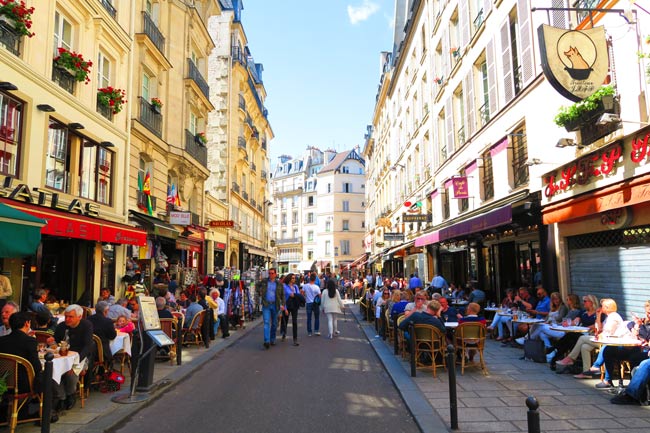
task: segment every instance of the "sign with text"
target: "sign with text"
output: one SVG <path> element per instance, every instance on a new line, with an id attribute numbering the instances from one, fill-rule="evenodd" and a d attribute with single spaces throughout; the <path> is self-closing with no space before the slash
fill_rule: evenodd
<path id="1" fill-rule="evenodd" d="M 170 217 L 170 224 L 186 226 L 191 224 L 191 212 L 186 212 L 172 211 L 169 213 Z"/>
<path id="2" fill-rule="evenodd" d="M 402 233 L 384 233 L 384 240 L 387 241 L 399 241 L 403 242 L 406 236 Z"/>
<path id="3" fill-rule="evenodd" d="M 209 222 L 209 226 L 212 227 L 234 227 L 234 221 L 230 220 L 214 220 Z"/>
<path id="4" fill-rule="evenodd" d="M 404 213 L 402 217 L 402 221 L 405 223 L 420 222 L 431 222 L 432 220 L 432 215 L 430 214 L 408 214 Z"/>
<path id="5" fill-rule="evenodd" d="M 469 197 L 468 189 L 467 176 L 458 176 L 452 178 L 453 190 L 455 199 L 464 199 Z"/>

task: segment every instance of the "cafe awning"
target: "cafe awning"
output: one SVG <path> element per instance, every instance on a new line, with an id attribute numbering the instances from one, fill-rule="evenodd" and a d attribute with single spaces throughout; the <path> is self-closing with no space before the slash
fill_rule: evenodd
<path id="1" fill-rule="evenodd" d="M 46 221 L 15 209 L 7 205 L 0 203 L 0 235 L 0 257 L 18 257 L 29 256 L 34 254 L 41 241 L 41 228 L 46 225 Z"/>
<path id="2" fill-rule="evenodd" d="M 138 224 L 152 234 L 172 239 L 176 239 L 179 237 L 180 233 L 175 227 L 157 218 L 139 213 L 140 212 L 129 211 L 130 217 Z"/>
<path id="3" fill-rule="evenodd" d="M 356 267 L 361 266 L 362 262 L 366 263 L 365 262 L 366 257 L 367 259 L 367 253 L 364 253 L 348 265 L 348 269 L 351 267 Z"/>
<path id="4" fill-rule="evenodd" d="M 413 246 L 415 241 L 409 241 L 391 249 L 383 255 L 389 256 L 388 255 L 394 254 L 396 252 L 410 247 Z"/>

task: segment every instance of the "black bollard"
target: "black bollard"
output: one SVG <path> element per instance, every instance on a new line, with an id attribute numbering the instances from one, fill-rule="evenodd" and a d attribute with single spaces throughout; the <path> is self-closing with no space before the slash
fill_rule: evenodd
<path id="1" fill-rule="evenodd" d="M 537 399 L 533 396 L 529 396 L 526 400 L 526 405 L 529 409 L 527 413 L 528 429 L 528 433 L 540 433 L 540 418 L 538 410 L 539 406 Z"/>
<path id="2" fill-rule="evenodd" d="M 48 352 L 45 356 L 44 374 L 43 381 L 43 402 L 41 422 L 41 433 L 50 433 L 50 425 L 52 405 L 52 387 L 53 361 L 54 355 Z"/>
<path id="3" fill-rule="evenodd" d="M 177 327 L 176 338 L 176 359 L 177 365 L 181 365 L 182 361 L 182 342 L 184 335 L 183 329 L 182 326 L 182 322 L 179 320 Z"/>
<path id="4" fill-rule="evenodd" d="M 394 354 L 397 355 L 399 351 L 398 336 L 399 329 L 397 325 L 397 320 L 393 320 L 393 326 L 394 346 Z"/>
<path id="5" fill-rule="evenodd" d="M 416 377 L 416 370 L 415 337 L 414 325 L 411 323 L 409 326 L 409 341 L 410 361 L 411 373 L 411 377 Z"/>
<path id="6" fill-rule="evenodd" d="M 458 430 L 458 421 L 457 398 L 456 380 L 455 363 L 455 349 L 454 345 L 450 344 L 447 346 L 446 361 L 449 377 L 449 392 L 450 406 L 451 428 L 453 430 Z"/>

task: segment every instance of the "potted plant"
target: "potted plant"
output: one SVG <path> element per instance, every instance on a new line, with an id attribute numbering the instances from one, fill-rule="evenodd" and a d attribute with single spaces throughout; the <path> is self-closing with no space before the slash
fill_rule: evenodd
<path id="1" fill-rule="evenodd" d="M 195 135 L 195 138 L 198 144 L 205 146 L 206 145 L 208 140 L 207 137 L 204 132 L 200 132 Z"/>
<path id="2" fill-rule="evenodd" d="M 459 48 L 452 48 L 451 47 L 450 52 L 453 56 L 454 57 L 458 57 L 460 53 L 459 50 Z"/>
<path id="3" fill-rule="evenodd" d="M 561 107 L 554 119 L 555 124 L 559 126 L 564 127 L 570 132 L 580 129 L 580 126 L 592 122 L 604 112 L 608 112 L 614 109 L 614 100 L 615 90 L 613 86 L 608 85 L 602 87 L 593 94 L 581 101 L 567 107 Z"/>
<path id="4" fill-rule="evenodd" d="M 152 99 L 151 97 L 151 104 L 153 111 L 157 113 L 157 114 L 161 114 L 161 109 L 163 105 L 162 101 L 157 97 L 153 97 Z"/>
<path id="5" fill-rule="evenodd" d="M 115 88 L 108 86 L 110 87 L 102 88 L 98 89 L 97 98 L 98 104 L 104 107 L 110 108 L 114 114 L 119 113 L 122 109 L 122 105 L 127 102 L 125 98 L 126 94 L 124 90 Z"/>
<path id="6" fill-rule="evenodd" d="M 70 51 L 63 47 L 58 47 L 58 55 L 54 59 L 54 66 L 68 71 L 73 76 L 75 80 L 80 82 L 85 81 L 85 85 L 90 82 L 90 69 L 92 66 L 92 61 L 85 60 L 82 55 L 72 51 Z"/>
<path id="7" fill-rule="evenodd" d="M 21 0 L 20 2 L 13 0 L 0 0 L 0 21 L 5 21 L 12 27 L 17 34 L 30 37 L 34 36 L 34 33 L 30 31 L 32 25 L 31 16 L 35 10 L 34 7 L 26 7 L 25 2 Z"/>
<path id="8" fill-rule="evenodd" d="M 434 80 L 438 85 L 441 85 L 444 80 L 444 78 L 442 77 L 435 77 Z"/>

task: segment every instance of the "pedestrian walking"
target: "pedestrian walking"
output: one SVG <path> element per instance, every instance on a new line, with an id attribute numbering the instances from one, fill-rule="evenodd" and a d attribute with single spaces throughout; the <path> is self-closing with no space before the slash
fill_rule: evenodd
<path id="1" fill-rule="evenodd" d="M 257 297 L 261 300 L 264 326 L 264 346 L 267 350 L 271 345 L 275 345 L 277 326 L 277 313 L 284 314 L 285 306 L 284 287 L 277 279 L 277 272 L 275 268 L 268 269 L 268 277 L 259 281 L 256 285 Z"/>
<path id="2" fill-rule="evenodd" d="M 322 291 L 321 298 L 321 307 L 323 312 L 327 315 L 328 325 L 328 338 L 332 339 L 334 335 L 339 335 L 340 333 L 337 328 L 337 318 L 336 314 L 341 314 L 343 309 L 343 304 L 339 293 L 336 287 L 335 281 L 329 280 L 326 285 L 326 288 Z"/>
<path id="3" fill-rule="evenodd" d="M 283 342 L 286 338 L 289 315 L 291 315 L 292 324 L 293 344 L 295 346 L 299 346 L 297 335 L 298 326 L 297 321 L 298 309 L 305 298 L 300 292 L 296 282 L 295 284 L 296 278 L 293 273 L 289 273 L 285 277 L 283 282 L 286 307 L 282 316 L 281 325 L 281 332 Z"/>
<path id="4" fill-rule="evenodd" d="M 315 335 L 319 336 L 320 334 L 319 330 L 320 296 L 321 292 L 320 288 L 315 284 L 316 276 L 312 275 L 307 283 L 303 285 L 303 290 L 306 302 L 307 328 L 308 336 L 312 336 L 312 312 L 314 317 L 314 328 L 313 328 Z"/>

